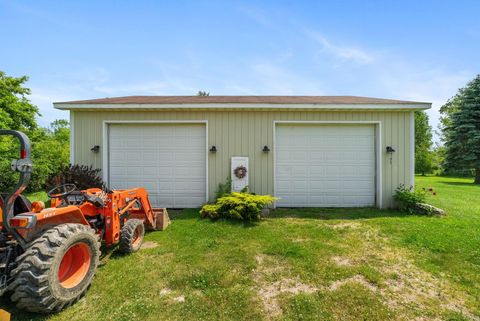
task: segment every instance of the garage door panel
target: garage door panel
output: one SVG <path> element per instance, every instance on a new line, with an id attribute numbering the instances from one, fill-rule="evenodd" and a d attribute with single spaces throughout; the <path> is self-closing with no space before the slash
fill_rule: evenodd
<path id="1" fill-rule="evenodd" d="M 354 168 L 355 170 L 355 175 L 358 176 L 370 177 L 370 178 L 375 175 L 375 169 L 371 166 L 365 165 L 361 165 L 363 166 L 358 166 Z"/>
<path id="2" fill-rule="evenodd" d="M 173 166 L 159 166 L 157 167 L 157 171 L 158 175 L 157 178 L 162 178 L 162 181 L 164 181 L 168 180 L 169 177 L 173 176 L 174 170 Z"/>
<path id="3" fill-rule="evenodd" d="M 154 206 L 169 207 L 198 207 L 205 202 L 206 190 L 206 139 L 205 126 L 201 124 L 112 124 L 109 128 L 109 179 L 111 187 L 120 188 L 144 187 L 148 190 L 151 202 Z"/>
<path id="4" fill-rule="evenodd" d="M 282 167 L 278 169 L 279 176 L 281 175 L 280 181 L 282 179 L 289 181 L 292 179 L 296 178 L 307 177 L 308 175 L 308 168 L 300 166 L 301 165 L 295 166 L 289 166 L 287 165 L 283 167 L 281 166 L 278 167 Z"/>
<path id="5" fill-rule="evenodd" d="M 161 151 L 157 151 L 155 156 L 158 158 L 155 158 L 163 161 L 161 162 L 173 162 L 174 160 L 175 154 L 164 150 L 164 149 L 159 150 Z"/>
<path id="6" fill-rule="evenodd" d="M 286 205 L 284 206 L 291 207 L 302 207 L 309 202 L 307 202 L 307 196 L 302 194 L 293 194 L 292 193 L 285 195 L 282 199 L 282 200 Z"/>
<path id="7" fill-rule="evenodd" d="M 176 181 L 173 185 L 174 190 L 176 191 L 180 191 L 188 189 L 192 191 L 192 192 L 196 192 L 201 194 L 204 192 L 205 182 L 201 180 L 193 181 L 194 180 L 191 180 L 187 181 Z"/>
<path id="8" fill-rule="evenodd" d="M 324 180 L 311 180 L 308 185 L 311 190 L 322 190 L 324 191 L 340 189 L 342 185 L 340 181 L 323 179 Z"/>
<path id="9" fill-rule="evenodd" d="M 275 149 L 276 163 L 275 167 L 276 183 L 276 195 L 281 199 L 277 202 L 277 206 L 317 206 L 321 207 L 366 206 L 372 206 L 375 202 L 375 150 L 374 125 L 296 125 L 279 125 L 276 129 L 276 144 Z"/>

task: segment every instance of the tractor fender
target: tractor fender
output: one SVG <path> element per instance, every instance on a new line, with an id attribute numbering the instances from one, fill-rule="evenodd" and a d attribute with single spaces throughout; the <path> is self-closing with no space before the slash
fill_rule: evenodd
<path id="1" fill-rule="evenodd" d="M 84 225 L 89 226 L 88 222 L 85 218 L 80 209 L 76 206 L 72 205 L 58 208 L 47 208 L 38 213 L 35 213 L 36 219 L 36 223 L 34 227 L 30 229 L 24 230 L 17 230 L 28 240 L 38 233 L 59 225 L 69 223 L 80 224 Z"/>

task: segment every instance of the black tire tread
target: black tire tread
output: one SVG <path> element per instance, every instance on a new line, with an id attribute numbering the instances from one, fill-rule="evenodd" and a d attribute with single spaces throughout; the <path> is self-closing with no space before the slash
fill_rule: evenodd
<path id="1" fill-rule="evenodd" d="M 135 230 L 140 223 L 143 227 L 143 221 L 139 219 L 129 219 L 124 225 L 121 229 L 120 235 L 119 250 L 121 253 L 128 254 L 135 252 L 139 250 L 140 246 L 135 249 L 132 243 Z M 145 228 L 143 228 L 142 240 L 141 243 L 143 243 L 143 240 Z"/>
<path id="2" fill-rule="evenodd" d="M 59 311 L 75 302 L 84 295 L 86 289 L 78 296 L 72 300 L 66 301 L 59 300 L 52 296 L 49 284 L 49 271 L 54 259 L 56 252 L 65 241 L 72 236 L 78 233 L 87 233 L 91 234 L 98 240 L 94 230 L 87 226 L 79 224 L 63 224 L 54 227 L 46 231 L 34 240 L 30 242 L 25 252 L 17 258 L 17 266 L 11 273 L 13 280 L 8 289 L 12 291 L 11 300 L 16 303 L 16 307 L 32 312 L 49 313 Z M 97 258 L 92 258 L 93 263 L 98 265 L 100 253 L 100 242 L 97 241 Z"/>

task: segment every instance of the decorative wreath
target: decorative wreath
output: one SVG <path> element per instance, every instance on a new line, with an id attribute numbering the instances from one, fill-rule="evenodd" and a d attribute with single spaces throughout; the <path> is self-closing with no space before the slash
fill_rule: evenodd
<path id="1" fill-rule="evenodd" d="M 245 177 L 247 173 L 247 171 L 246 167 L 241 165 L 241 166 L 236 167 L 234 170 L 234 174 L 237 178 L 241 179 Z"/>

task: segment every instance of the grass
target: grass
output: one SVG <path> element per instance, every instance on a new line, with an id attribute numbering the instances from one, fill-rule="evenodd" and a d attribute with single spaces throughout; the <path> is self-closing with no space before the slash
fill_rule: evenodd
<path id="1" fill-rule="evenodd" d="M 149 233 L 145 240 L 159 244 L 154 248 L 145 249 L 130 256 L 112 255 L 99 270 L 90 290 L 77 304 L 55 315 L 43 316 L 28 314 L 17 310 L 6 300 L 0 301 L 13 315 L 13 320 L 316 320 L 383 320 L 390 319 L 407 320 L 418 319 L 463 320 L 480 320 L 480 186 L 475 186 L 467 179 L 436 177 L 417 177 L 417 187 L 434 187 L 438 195 L 429 197 L 429 202 L 446 210 L 447 218 L 412 216 L 392 210 L 360 209 L 280 209 L 273 212 L 271 218 L 254 224 L 224 221 L 199 220 L 197 210 L 172 211 L 173 224 L 165 231 Z"/>
<path id="2" fill-rule="evenodd" d="M 35 192 L 25 193 L 25 196 L 31 201 L 41 201 L 46 202 L 48 201 L 48 197 L 46 192 L 42 191 L 38 191 L 40 192 Z"/>

